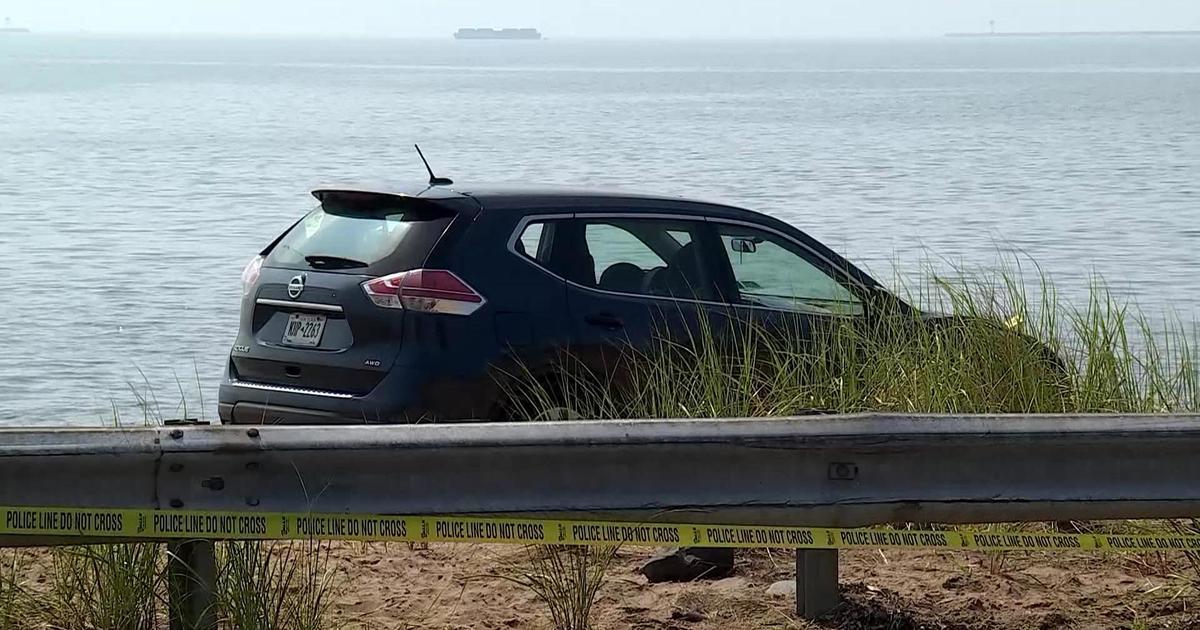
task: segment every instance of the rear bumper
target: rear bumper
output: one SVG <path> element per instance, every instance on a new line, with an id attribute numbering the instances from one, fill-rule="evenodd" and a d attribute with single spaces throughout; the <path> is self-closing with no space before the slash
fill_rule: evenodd
<path id="1" fill-rule="evenodd" d="M 363 423 L 362 421 L 353 421 L 347 416 L 340 416 L 333 412 L 283 406 L 275 404 L 264 404 L 249 402 L 226 403 L 221 401 L 218 405 L 219 416 L 222 424 L 296 424 L 313 425 Z"/>
<path id="2" fill-rule="evenodd" d="M 401 401 L 383 401 L 391 404 L 380 404 L 369 396 L 358 396 L 246 382 L 229 379 L 220 384 L 218 410 L 222 424 L 357 424 L 413 422 L 420 418 L 409 419 L 410 413 L 420 413 L 403 405 Z"/>
<path id="3" fill-rule="evenodd" d="M 496 396 L 496 387 L 488 380 L 459 381 L 452 383 L 415 383 L 412 375 L 403 370 L 394 370 L 369 393 L 361 395 L 242 381 L 227 375 L 219 389 L 218 413 L 223 424 L 262 424 L 309 425 L 353 424 L 396 424 L 426 422 L 463 422 L 484 419 L 488 416 Z"/>
<path id="4" fill-rule="evenodd" d="M 222 424 L 231 425 L 345 425 L 396 424 L 420 421 L 421 412 L 415 409 L 383 409 L 366 402 L 352 399 L 341 401 L 315 401 L 304 396 L 282 392 L 264 396 L 262 390 L 245 391 L 234 384 L 222 384 L 217 408 Z"/>

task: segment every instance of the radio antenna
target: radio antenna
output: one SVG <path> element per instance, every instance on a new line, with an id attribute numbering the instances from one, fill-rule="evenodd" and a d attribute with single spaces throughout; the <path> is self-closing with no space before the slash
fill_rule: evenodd
<path id="1" fill-rule="evenodd" d="M 436 177 L 429 164 L 418 145 L 414 143 L 414 147 L 428 172 L 430 177 L 429 182 L 429 186 L 435 186 L 452 185 L 453 183 L 452 179 L 441 177 Z"/>

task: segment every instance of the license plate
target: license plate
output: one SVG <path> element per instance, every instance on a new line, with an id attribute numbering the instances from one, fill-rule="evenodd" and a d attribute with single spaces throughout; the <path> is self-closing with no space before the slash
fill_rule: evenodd
<path id="1" fill-rule="evenodd" d="M 293 313 L 289 315 L 282 340 L 284 344 L 293 346 L 306 347 L 315 347 L 319 345 L 326 321 L 326 315 L 299 313 Z"/>

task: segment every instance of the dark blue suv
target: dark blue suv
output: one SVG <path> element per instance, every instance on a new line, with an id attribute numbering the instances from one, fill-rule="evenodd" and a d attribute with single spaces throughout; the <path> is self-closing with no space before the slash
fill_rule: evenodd
<path id="1" fill-rule="evenodd" d="M 562 352 L 602 367 L 616 364 L 611 355 L 627 344 L 646 345 L 654 335 L 691 334 L 705 322 L 717 329 L 733 321 L 788 326 L 802 334 L 825 319 L 864 317 L 881 298 L 904 307 L 867 275 L 796 228 L 765 215 L 733 207 L 676 198 L 574 190 L 428 186 L 407 193 L 323 188 L 312 193 L 321 203 L 270 244 L 244 269 L 241 324 L 218 400 L 220 416 L 225 423 L 387 423 L 512 417 L 502 375 L 517 373 L 550 379 Z"/>

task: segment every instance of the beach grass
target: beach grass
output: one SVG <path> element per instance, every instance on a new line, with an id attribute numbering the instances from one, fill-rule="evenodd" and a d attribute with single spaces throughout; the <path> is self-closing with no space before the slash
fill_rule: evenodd
<path id="1" fill-rule="evenodd" d="M 618 546 L 576 546 L 550 545 L 526 547 L 522 555 L 500 567 L 493 575 L 516 584 L 530 591 L 546 608 L 552 627 L 556 630 L 591 630 L 593 611 L 600 590 L 606 582 L 608 572 L 618 551 Z"/>
<path id="2" fill-rule="evenodd" d="M 218 559 L 217 601 L 222 620 L 228 627 L 243 630 L 334 630 L 342 624 L 332 614 L 332 605 L 339 586 L 329 564 L 329 543 L 311 540 L 276 542 L 242 541 L 229 542 L 222 546 Z"/>
<path id="3" fill-rule="evenodd" d="M 930 275 L 925 282 L 904 287 L 904 298 L 917 309 L 882 303 L 864 321 L 829 316 L 804 325 L 763 325 L 734 310 L 695 320 L 686 335 L 661 335 L 647 347 L 622 349 L 619 374 L 566 354 L 549 374 L 522 368 L 505 382 L 520 418 L 732 418 L 868 412 L 968 414 L 981 413 L 1161 413 L 1198 411 L 1200 400 L 1195 351 L 1196 329 L 1170 317 L 1152 318 L 1119 298 L 1099 279 L 1089 285 L 1085 299 L 1066 304 L 1046 277 L 1000 272 Z M 156 630 L 166 627 L 165 550 L 160 544 L 138 543 L 59 548 L 49 551 L 49 582 L 36 587 L 24 582 L 25 556 L 12 552 L 0 567 L 0 630 L 37 627 L 70 630 Z M 221 627 L 254 630 L 310 630 L 339 627 L 332 603 L 342 586 L 329 562 L 328 546 L 314 541 L 238 542 L 219 544 L 217 602 Z M 546 608 L 551 625 L 560 630 L 586 630 L 616 549 L 554 546 L 528 549 L 522 560 L 500 567 L 492 575 L 526 587 Z M 161 422 L 160 404 L 150 393 L 138 394 L 148 424 Z M 1189 535 L 1200 530 L 1196 521 L 1172 521 L 1170 526 Z M 989 555 L 990 571 L 1004 572 L 1007 555 Z M 1188 554 L 1185 574 L 1200 575 L 1200 559 Z M 1200 579 L 1186 578 L 1194 590 Z"/>
<path id="4" fill-rule="evenodd" d="M 107 544 L 57 548 L 51 555 L 51 584 L 41 607 L 36 607 L 48 626 L 65 630 L 156 630 L 165 612 L 164 554 L 162 546 L 154 543 L 133 543 L 129 544 Z"/>
<path id="5" fill-rule="evenodd" d="M 712 318 L 698 318 L 686 335 L 660 335 L 648 349 L 626 347 L 616 362 L 604 368 L 564 352 L 550 377 L 525 369 L 517 373 L 508 389 L 519 415 L 528 418 L 735 418 L 871 412 L 958 414 L 1045 413 L 1053 414 L 1197 412 L 1200 387 L 1195 359 L 1196 330 L 1169 316 L 1156 321 L 1117 297 L 1102 280 L 1093 279 L 1081 304 L 1062 302 L 1052 282 L 1039 272 L 1032 280 L 1011 268 L 991 272 L 930 275 L 924 283 L 904 287 L 905 303 L 917 307 L 882 303 L 865 320 L 831 317 L 765 326 L 732 309 Z M 582 594 L 570 579 L 561 579 L 551 587 L 539 586 L 567 602 Z M 987 553 L 988 571 L 1001 574 L 1007 565 L 1008 553 Z M 1175 521 L 1170 525 L 1185 534 L 1197 531 L 1196 521 Z M 1200 576 L 1200 561 L 1192 554 L 1186 558 L 1193 574 Z"/>
<path id="6" fill-rule="evenodd" d="M 550 375 L 524 370 L 510 379 L 509 392 L 520 417 L 547 417 L 545 409 L 569 409 L 571 417 L 604 419 L 758 417 L 867 412 L 968 414 L 980 413 L 1161 413 L 1195 411 L 1200 400 L 1195 350 L 1195 330 L 1168 316 L 1156 321 L 1115 297 L 1103 282 L 1093 281 L 1081 305 L 1063 304 L 1049 279 L 1039 275 L 1033 283 L 1007 272 L 934 276 L 906 295 L 918 310 L 881 304 L 865 319 L 829 317 L 771 325 L 751 320 L 735 309 L 696 319 L 686 334 L 661 335 L 647 348 L 625 347 L 613 370 L 565 353 Z"/>

